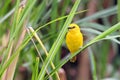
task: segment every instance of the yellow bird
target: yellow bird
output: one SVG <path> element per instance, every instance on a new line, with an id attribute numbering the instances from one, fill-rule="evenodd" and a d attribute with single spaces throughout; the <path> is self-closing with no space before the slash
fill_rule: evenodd
<path id="1" fill-rule="evenodd" d="M 70 24 L 68 28 L 68 31 L 66 37 L 66 43 L 69 50 L 71 54 L 74 53 L 80 49 L 83 45 L 83 36 L 81 32 L 80 33 L 80 29 L 78 25 L 76 24 Z M 71 62 L 75 62 L 76 60 L 76 56 L 74 57 L 69 61 Z"/>

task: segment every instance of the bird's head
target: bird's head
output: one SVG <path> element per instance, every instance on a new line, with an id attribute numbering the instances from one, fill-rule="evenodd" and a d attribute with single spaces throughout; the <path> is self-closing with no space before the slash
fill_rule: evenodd
<path id="1" fill-rule="evenodd" d="M 73 23 L 69 25 L 68 30 L 71 32 L 76 32 L 80 31 L 80 29 L 78 25 Z"/>

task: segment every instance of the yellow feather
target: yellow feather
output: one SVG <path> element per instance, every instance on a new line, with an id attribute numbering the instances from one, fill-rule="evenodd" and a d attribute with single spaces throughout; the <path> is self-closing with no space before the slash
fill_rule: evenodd
<path id="1" fill-rule="evenodd" d="M 70 24 L 68 28 L 68 31 L 66 37 L 66 42 L 67 46 L 70 51 L 71 54 L 74 53 L 80 49 L 81 46 L 82 48 L 83 44 L 83 36 L 81 32 L 80 33 L 80 29 L 78 25 L 74 24 Z M 69 61 L 74 62 L 76 61 L 76 57 L 75 57 Z"/>

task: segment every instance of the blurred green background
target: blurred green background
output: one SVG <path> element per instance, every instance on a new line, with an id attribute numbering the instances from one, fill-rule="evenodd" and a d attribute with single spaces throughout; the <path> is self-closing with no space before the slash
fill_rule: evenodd
<path id="1" fill-rule="evenodd" d="M 43 65 L 44 64 L 47 57 L 45 53 L 45 49 L 49 52 L 53 46 L 53 44 L 56 40 L 62 31 L 63 30 L 63 26 L 67 21 L 66 17 L 67 18 L 76 1 L 80 1 L 80 0 L 20 0 L 0 0 L 0 69 L 1 67 L 0 78 L 2 80 L 37 80 L 38 78 L 38 73 L 40 72 Z M 48 66 L 45 74 L 45 78 L 42 80 L 60 80 L 74 80 L 111 80 L 109 79 L 115 80 L 119 80 L 120 78 L 120 43 L 119 39 L 120 41 L 119 27 L 117 30 L 108 35 L 106 35 L 105 39 L 101 40 L 98 41 L 100 42 L 95 43 L 82 51 L 77 55 L 77 60 L 74 64 L 68 61 L 66 63 L 64 58 L 67 58 L 67 55 L 70 55 L 65 42 L 65 35 L 60 47 L 57 51 L 56 56 L 55 54 L 53 59 L 52 57 L 52 62 L 54 65 L 54 67 L 58 67 L 62 66 L 58 71 L 59 79 L 56 75 L 58 74 L 52 76 L 48 75 L 51 72 L 56 73 L 54 72 L 58 70 L 52 71 L 54 70 L 50 65 Z M 84 36 L 84 45 L 85 45 L 94 38 L 118 23 L 120 20 L 120 1 L 118 0 L 81 0 L 73 18 L 71 23 L 75 23 L 79 25 Z M 35 30 L 37 30 L 37 36 L 38 34 L 39 39 L 36 39 L 35 36 L 32 38 L 30 38 L 31 32 L 27 27 L 31 27 Z M 43 45 L 45 48 L 44 50 L 40 43 L 39 38 L 42 41 Z M 63 58 L 65 63 L 58 65 L 63 60 Z M 9 69 L 12 71 L 11 76 L 10 74 Z M 7 76 L 4 75 L 9 75 L 12 77 L 10 78 Z M 84 11 L 82 12 L 80 14 L 80 11 Z M 49 79 L 46 78 L 47 75 Z M 2 77 L 5 76 L 4 78 Z"/>

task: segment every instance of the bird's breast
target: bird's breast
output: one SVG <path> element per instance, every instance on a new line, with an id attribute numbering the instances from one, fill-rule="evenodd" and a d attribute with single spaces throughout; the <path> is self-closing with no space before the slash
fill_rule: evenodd
<path id="1" fill-rule="evenodd" d="M 83 37 L 81 33 L 79 33 L 73 34 L 68 32 L 66 36 L 66 40 L 67 46 L 71 53 L 73 53 L 77 51 L 79 48 L 80 50 L 80 48 L 83 44 Z"/>

